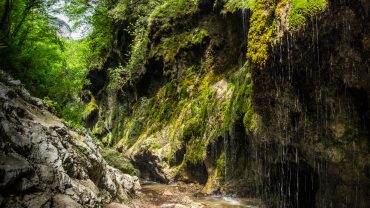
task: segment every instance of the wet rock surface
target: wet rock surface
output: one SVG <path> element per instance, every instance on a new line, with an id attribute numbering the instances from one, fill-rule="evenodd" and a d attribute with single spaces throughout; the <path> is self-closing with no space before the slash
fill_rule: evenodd
<path id="1" fill-rule="evenodd" d="M 370 203 L 369 150 L 370 135 L 369 128 L 370 115 L 369 100 L 370 96 L 369 63 L 370 58 L 367 43 L 370 29 L 369 20 L 370 6 L 362 1 L 346 1 L 330 0 L 326 11 L 321 15 L 312 18 L 305 28 L 298 34 L 291 34 L 287 32 L 278 44 L 273 48 L 271 57 L 265 67 L 253 69 L 254 93 L 254 104 L 256 111 L 262 118 L 250 155 L 256 155 L 254 167 L 259 167 L 264 185 L 281 200 L 279 206 L 288 207 L 368 207 Z"/>
<path id="2" fill-rule="evenodd" d="M 71 129 L 58 118 L 51 114 L 41 100 L 33 97 L 25 90 L 21 86 L 20 82 L 1 72 L 0 77 L 0 184 L 0 207 L 100 207 L 112 201 L 127 201 L 130 197 L 135 196 L 140 189 L 140 184 L 138 178 L 123 173 L 107 164 L 100 154 L 98 148 L 88 134 Z"/>

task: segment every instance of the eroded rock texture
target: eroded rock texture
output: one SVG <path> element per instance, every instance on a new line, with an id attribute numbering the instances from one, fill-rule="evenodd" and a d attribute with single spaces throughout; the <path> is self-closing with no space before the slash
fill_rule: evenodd
<path id="1" fill-rule="evenodd" d="M 63 122 L 48 111 L 42 101 L 29 95 L 27 91 L 22 88 L 19 81 L 13 80 L 5 74 L 1 72 L 0 94 L 0 207 L 99 207 L 114 200 L 127 201 L 130 196 L 134 196 L 141 188 L 137 177 L 133 177 L 122 173 L 116 169 L 108 166 L 100 154 L 98 149 L 88 134 L 77 132 L 66 126 Z"/>

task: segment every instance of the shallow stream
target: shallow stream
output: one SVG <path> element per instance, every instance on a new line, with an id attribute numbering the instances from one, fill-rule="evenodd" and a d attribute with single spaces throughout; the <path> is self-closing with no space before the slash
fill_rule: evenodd
<path id="1" fill-rule="evenodd" d="M 143 206 L 148 207 L 170 208 L 173 207 L 180 208 L 191 207 L 196 208 L 200 207 L 211 208 L 256 208 L 260 207 L 258 201 L 254 199 L 234 197 L 229 196 L 213 195 L 204 195 L 199 193 L 199 189 L 193 185 L 185 185 L 173 184 L 169 185 L 156 183 L 142 183 L 142 194 L 143 192 L 142 202 Z"/>

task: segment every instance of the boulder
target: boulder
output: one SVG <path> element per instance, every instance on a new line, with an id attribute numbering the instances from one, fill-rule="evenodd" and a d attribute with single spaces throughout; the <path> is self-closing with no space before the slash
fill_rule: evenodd
<path id="1" fill-rule="evenodd" d="M 128 200 L 140 190 L 140 184 L 138 178 L 125 174 L 114 168 L 109 166 L 100 154 L 99 149 L 88 134 L 77 131 L 69 127 L 61 120 L 48 111 L 42 100 L 32 97 L 26 90 L 21 87 L 20 83 L 4 73 L 0 71 L 2 78 L 0 84 L 0 192 L 0 203 L 2 207 L 100 207 L 114 200 Z"/>

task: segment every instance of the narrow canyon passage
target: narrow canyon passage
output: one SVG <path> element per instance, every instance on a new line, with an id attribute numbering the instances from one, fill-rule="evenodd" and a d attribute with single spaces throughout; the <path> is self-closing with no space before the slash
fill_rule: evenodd
<path id="1" fill-rule="evenodd" d="M 0 0 L 0 207 L 9 208 L 200 208 L 370 208 L 370 0 Z"/>

